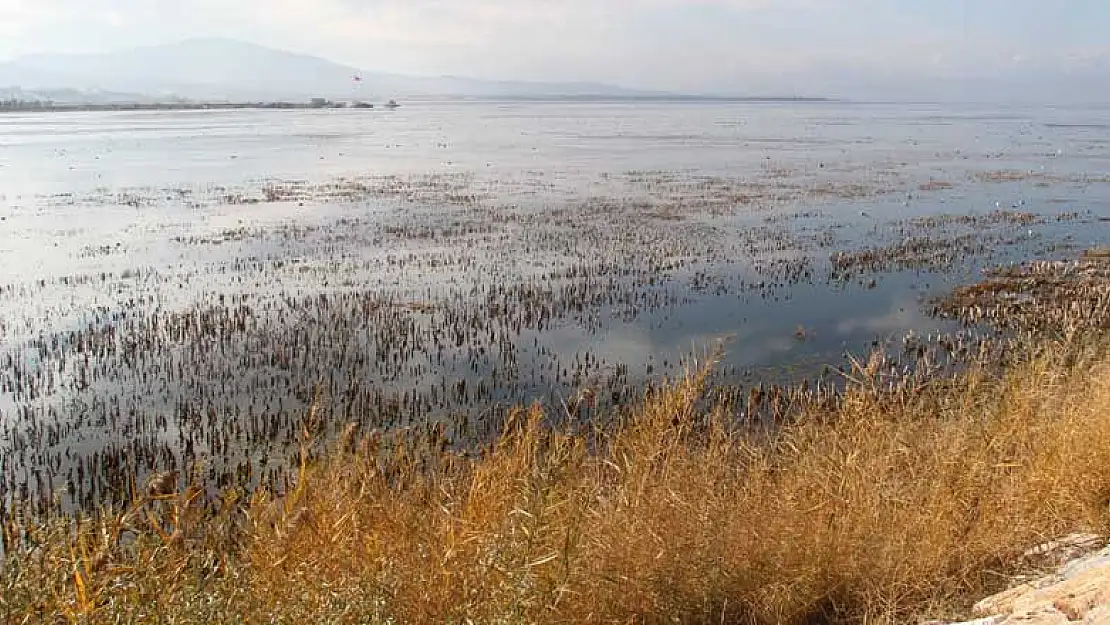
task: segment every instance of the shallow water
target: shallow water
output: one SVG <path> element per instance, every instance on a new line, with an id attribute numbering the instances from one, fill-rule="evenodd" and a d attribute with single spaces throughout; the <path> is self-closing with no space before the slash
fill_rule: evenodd
<path id="1" fill-rule="evenodd" d="M 318 395 L 332 427 L 353 419 L 369 429 L 446 420 L 456 441 L 488 436 L 497 407 L 537 399 L 556 409 L 583 388 L 596 390 L 603 404 L 628 402 L 641 384 L 679 373 L 690 357 L 724 340 L 721 378 L 744 386 L 814 377 L 879 344 L 896 350 L 909 330 L 927 338 L 967 331 L 930 314 L 929 300 L 992 264 L 1066 255 L 1106 240 L 1110 210 L 1110 109 L 1026 109 L 825 103 L 470 103 L 413 104 L 396 111 L 341 110 L 0 114 L 0 495 L 37 497 L 68 482 L 73 504 L 116 496 L 124 475 L 200 461 L 212 482 L 256 481 L 279 474 L 306 407 Z"/>

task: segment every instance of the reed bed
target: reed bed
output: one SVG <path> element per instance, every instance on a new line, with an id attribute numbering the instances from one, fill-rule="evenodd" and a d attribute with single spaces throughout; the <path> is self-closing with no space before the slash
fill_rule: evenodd
<path id="1" fill-rule="evenodd" d="M 550 427 L 552 418 L 537 407 L 516 411 L 494 443 L 470 455 L 448 449 L 437 436 L 345 432 L 330 454 L 313 459 L 312 444 L 320 420 L 310 413 L 302 430 L 303 457 L 292 488 L 283 493 L 229 491 L 209 500 L 183 476 L 138 489 L 132 508 L 80 521 L 23 518 L 16 511 L 5 520 L 6 562 L 0 576 L 0 615 L 9 622 L 651 623 L 899 623 L 928 616 L 957 616 L 977 597 L 1001 587 L 1027 564 L 1020 555 L 1030 546 L 1074 529 L 1105 531 L 1110 489 L 1110 351 L 1103 339 L 1089 337 L 1044 345 L 1000 372 L 989 366 L 928 380 L 886 377 L 879 356 L 858 365 L 838 400 L 794 401 L 777 422 L 755 426 L 738 418 L 730 402 L 712 401 L 711 363 L 693 366 L 685 376 L 641 398 L 620 422 L 608 427 Z"/>

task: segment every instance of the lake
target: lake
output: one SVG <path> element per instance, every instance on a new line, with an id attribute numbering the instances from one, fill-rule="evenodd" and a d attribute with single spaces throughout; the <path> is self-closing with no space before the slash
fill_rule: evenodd
<path id="1" fill-rule="evenodd" d="M 208 484 L 281 483 L 304 416 L 314 401 L 329 433 L 352 421 L 367 429 L 440 424 L 457 445 L 491 436 L 506 406 L 538 400 L 559 416 L 588 388 L 603 407 L 624 405 L 719 344 L 721 382 L 742 387 L 838 378 L 836 368 L 878 346 L 896 354 L 922 344 L 952 352 L 975 330 L 932 315 L 931 300 L 997 264 L 1071 255 L 1107 240 L 1110 212 L 1110 109 L 799 102 L 415 102 L 400 109 L 0 114 L 0 500 L 45 497 L 64 488 L 70 506 L 123 500 L 128 477 L 167 467 L 194 467 Z"/>

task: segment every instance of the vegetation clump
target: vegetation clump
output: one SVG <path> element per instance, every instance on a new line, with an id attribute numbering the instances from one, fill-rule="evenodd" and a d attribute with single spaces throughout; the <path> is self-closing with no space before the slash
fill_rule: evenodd
<path id="1" fill-rule="evenodd" d="M 346 432 L 331 455 L 312 459 L 313 416 L 306 419 L 302 465 L 288 493 L 227 493 L 206 503 L 202 491 L 162 478 L 128 510 L 82 520 L 34 519 L 14 513 L 4 523 L 6 562 L 0 576 L 0 614 L 10 622 L 66 620 L 73 622 L 635 622 L 742 623 L 901 622 L 914 616 L 956 614 L 1022 568 L 1025 548 L 1069 531 L 1105 529 L 1110 482 L 1110 353 L 1102 340 L 1087 338 L 1040 348 L 1001 374 L 988 366 L 925 382 L 893 383 L 883 377 L 881 357 L 860 364 L 837 402 L 795 402 L 780 422 L 758 427 L 737 420 L 727 403 L 708 401 L 709 366 L 698 366 L 663 390 L 647 394 L 612 428 L 552 427 L 539 407 L 515 412 L 496 441 L 476 454 L 451 451 L 433 436 Z"/>

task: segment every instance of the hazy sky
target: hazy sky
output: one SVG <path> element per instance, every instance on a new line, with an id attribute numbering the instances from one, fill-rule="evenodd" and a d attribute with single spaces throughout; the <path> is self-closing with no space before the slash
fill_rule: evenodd
<path id="1" fill-rule="evenodd" d="M 200 37 L 229 37 L 320 56 L 367 69 L 421 74 L 553 80 L 597 80 L 637 87 L 698 91 L 737 89 L 788 74 L 821 72 L 824 68 L 935 77 L 1027 71 L 1067 72 L 1110 60 L 1110 0 L 0 0 L 0 60 L 33 52 L 93 52 Z"/>

